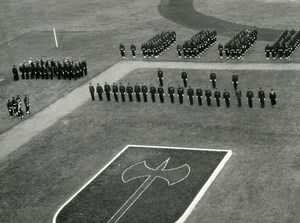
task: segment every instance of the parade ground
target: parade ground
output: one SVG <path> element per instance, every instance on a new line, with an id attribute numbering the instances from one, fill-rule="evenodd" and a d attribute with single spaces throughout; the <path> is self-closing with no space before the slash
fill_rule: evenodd
<path id="1" fill-rule="evenodd" d="M 299 102 L 300 88 L 300 52 L 297 48 L 290 60 L 266 60 L 264 50 L 265 44 L 271 44 L 285 28 L 295 28 L 300 5 L 299 1 L 252 1 L 244 5 L 238 0 L 220 2 L 216 0 L 126 0 L 122 3 L 116 0 L 61 1 L 46 2 L 29 0 L 21 4 L 17 0 L 0 2 L 0 24 L 3 29 L 0 38 L 0 102 L 0 223 L 88 223 L 92 222 L 153 223 L 200 223 L 243 223 L 247 222 L 298 223 L 300 216 L 300 149 L 300 106 Z M 85 58 L 88 65 L 88 75 L 78 80 L 25 80 L 13 81 L 11 70 L 13 64 L 18 65 L 31 57 L 60 58 Z M 88 84 L 131 84 L 160 85 L 156 74 L 159 67 L 164 73 L 164 103 L 160 102 L 157 94 L 155 104 L 148 93 L 148 102 L 129 101 L 126 95 L 126 102 L 112 100 L 108 102 L 104 93 L 103 101 L 91 100 Z M 186 89 L 182 105 L 176 96 L 172 104 L 166 90 L 168 86 L 182 86 L 181 73 L 184 68 L 188 75 L 188 87 L 214 90 L 208 76 L 213 72 L 217 74 L 217 87 L 222 93 L 226 88 L 231 95 L 230 108 L 226 108 L 224 100 L 218 108 L 213 97 L 211 106 L 207 106 L 205 97 L 199 107 L 196 96 L 191 106 Z M 224 43 L 233 37 L 238 31 L 247 28 L 258 28 L 258 41 L 246 54 L 243 60 L 222 59 L 218 58 L 217 43 Z M 176 44 L 181 44 L 202 29 L 214 29 L 218 31 L 217 42 L 197 59 L 177 58 Z M 140 51 L 141 44 L 163 30 L 175 30 L 177 35 L 177 42 L 157 59 L 144 59 Z M 21 119 L 16 118 L 10 119 L 6 107 L 7 99 L 17 95 L 28 94 L 31 101 L 31 114 Z M 238 106 L 231 78 L 234 73 L 239 77 L 239 88 L 243 92 L 242 107 Z M 261 108 L 257 94 L 260 87 L 266 92 L 265 108 Z M 278 104 L 272 109 L 269 98 L 270 89 L 275 89 Z M 248 88 L 254 92 L 253 108 L 249 108 L 246 97 Z M 132 43 L 137 45 L 137 57 L 133 60 L 129 47 Z M 119 49 L 120 42 L 126 46 L 126 58 L 122 59 Z M 58 47 L 54 43 L 52 28 L 56 28 Z M 252 22 L 251 17 L 269 8 L 273 10 L 255 17 Z M 289 16 L 280 12 L 290 11 Z"/>

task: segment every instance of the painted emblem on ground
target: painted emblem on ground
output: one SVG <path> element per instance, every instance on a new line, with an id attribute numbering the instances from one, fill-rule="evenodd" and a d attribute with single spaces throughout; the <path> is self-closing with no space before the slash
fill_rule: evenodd
<path id="1" fill-rule="evenodd" d="M 218 150 L 172 147 L 143 146 L 131 145 L 126 147 L 66 202 L 59 209 L 56 213 L 53 219 L 53 223 L 59 223 L 78 222 L 82 223 L 95 222 L 107 222 L 112 223 L 119 222 L 126 223 L 130 222 L 145 223 L 149 222 L 164 223 L 184 222 L 217 175 L 221 170 L 231 155 L 231 150 Z"/>

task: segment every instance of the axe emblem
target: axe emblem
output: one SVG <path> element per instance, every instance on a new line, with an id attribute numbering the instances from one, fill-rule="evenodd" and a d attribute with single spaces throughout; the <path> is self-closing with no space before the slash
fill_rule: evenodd
<path id="1" fill-rule="evenodd" d="M 107 223 L 116 223 L 145 191 L 152 184 L 156 178 L 160 178 L 165 180 L 168 184 L 168 186 L 174 185 L 186 179 L 190 173 L 190 166 L 187 164 L 174 168 L 169 169 L 165 169 L 170 159 L 170 157 L 154 169 L 147 166 L 146 161 L 142 161 L 132 165 L 126 169 L 122 174 L 122 182 L 126 183 L 132 180 L 140 178 L 146 178 L 142 185 L 141 185 L 111 218 Z"/>

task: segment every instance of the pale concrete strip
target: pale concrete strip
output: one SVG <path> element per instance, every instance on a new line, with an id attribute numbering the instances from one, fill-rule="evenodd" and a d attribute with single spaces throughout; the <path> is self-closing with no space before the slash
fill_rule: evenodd
<path id="1" fill-rule="evenodd" d="M 88 88 L 88 85 L 83 85 L 68 94 L 40 112 L 34 115 L 30 118 L 22 122 L 6 132 L 0 135 L 0 159 L 2 159 L 15 150 L 24 144 L 28 142 L 34 137 L 66 115 L 74 111 L 78 107 L 84 104 L 86 101 L 91 100 Z M 300 65 L 291 63 L 284 64 L 252 63 L 205 63 L 183 62 L 157 62 L 135 61 L 123 61 L 116 64 L 99 75 L 90 81 L 94 84 L 99 83 L 102 85 L 106 82 L 110 84 L 117 81 L 133 70 L 143 68 L 182 69 L 197 69 L 220 70 L 300 70 Z"/>

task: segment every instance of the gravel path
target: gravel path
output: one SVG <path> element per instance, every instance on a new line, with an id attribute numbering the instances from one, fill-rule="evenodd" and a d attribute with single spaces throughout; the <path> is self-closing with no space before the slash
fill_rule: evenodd
<path id="1" fill-rule="evenodd" d="M 36 136 L 44 130 L 66 115 L 74 111 L 78 107 L 84 104 L 86 101 L 91 100 L 88 88 L 88 83 L 76 89 L 38 113 L 27 119 L 6 132 L 0 135 L 0 160 L 5 158 L 9 154 L 17 149 L 24 144 L 29 142 L 34 136 Z M 114 65 L 91 80 L 94 86 L 98 83 L 103 86 L 106 81 L 110 84 L 117 81 L 133 70 L 143 68 L 181 69 L 192 69 L 225 70 L 300 70 L 300 65 L 296 63 L 275 64 L 261 63 L 205 63 L 183 62 L 157 62 L 135 61 L 123 61 Z"/>

